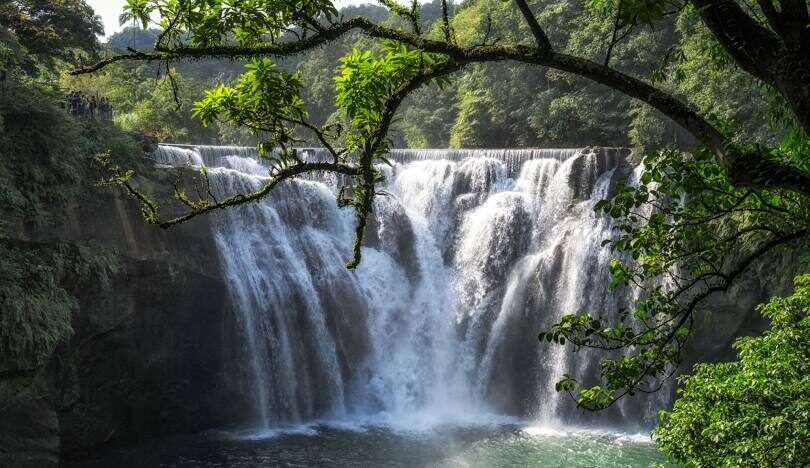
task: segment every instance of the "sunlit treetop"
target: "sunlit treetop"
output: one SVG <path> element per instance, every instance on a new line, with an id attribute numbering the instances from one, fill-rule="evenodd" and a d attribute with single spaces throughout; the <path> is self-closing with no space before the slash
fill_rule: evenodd
<path id="1" fill-rule="evenodd" d="M 160 18 L 158 26 L 165 32 L 157 46 L 167 46 L 183 44 L 192 47 L 210 47 L 230 43 L 251 46 L 277 40 L 285 33 L 295 31 L 295 25 L 313 27 L 309 22 L 322 19 L 330 21 L 339 15 L 332 2 L 323 0 L 293 1 L 259 0 L 160 0 L 128 0 L 125 9 L 146 28 L 155 14 Z"/>
<path id="2" fill-rule="evenodd" d="M 83 0 L 0 0 L 0 24 L 8 29 L 29 54 L 36 56 L 43 62 L 50 63 L 56 58 L 74 60 L 74 52 L 80 51 L 93 53 L 97 46 L 96 35 L 103 33 L 100 17 L 94 16 L 93 11 Z M 0 46 L 7 41 L 0 39 Z"/>

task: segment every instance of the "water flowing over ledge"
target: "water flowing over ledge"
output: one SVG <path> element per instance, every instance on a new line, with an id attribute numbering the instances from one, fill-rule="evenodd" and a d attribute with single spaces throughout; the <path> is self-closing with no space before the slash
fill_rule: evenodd
<path id="1" fill-rule="evenodd" d="M 607 291 L 610 251 L 600 245 L 612 233 L 610 220 L 593 212 L 593 205 L 608 194 L 619 180 L 632 180 L 635 169 L 626 150 L 615 148 L 482 150 L 392 150 L 386 168 L 385 195 L 377 197 L 364 245 L 363 261 L 356 271 L 347 270 L 354 220 L 351 210 L 340 210 L 335 203 L 336 179 L 328 176 L 305 177 L 281 185 L 264 201 L 215 214 L 215 238 L 240 323 L 243 370 L 248 376 L 243 393 L 255 410 L 255 418 L 244 424 L 264 430 L 319 420 L 358 422 L 408 428 L 489 423 L 508 416 L 546 427 L 591 426 L 619 428 L 633 432 L 651 427 L 667 393 L 629 398 L 607 412 L 594 415 L 579 411 L 566 395 L 555 392 L 554 383 L 567 371 L 587 384 L 598 371 L 599 354 L 538 343 L 536 335 L 567 313 L 586 310 L 608 318 L 633 299 L 633 291 Z M 157 162 L 173 166 L 206 164 L 216 196 L 256 190 L 266 179 L 268 170 L 253 148 L 162 145 L 153 156 Z M 324 150 L 301 149 L 306 159 L 326 158 Z"/>

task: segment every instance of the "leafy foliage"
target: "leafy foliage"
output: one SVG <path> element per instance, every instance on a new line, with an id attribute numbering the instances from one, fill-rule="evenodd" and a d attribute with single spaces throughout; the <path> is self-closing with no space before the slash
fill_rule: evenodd
<path id="1" fill-rule="evenodd" d="M 273 0 L 243 0 L 235 1 L 213 0 L 128 0 L 124 12 L 139 21 L 145 30 L 150 23 L 152 14 L 156 13 L 160 20 L 159 26 L 166 31 L 162 45 L 179 44 L 183 42 L 193 47 L 210 47 L 223 44 L 228 39 L 247 46 L 259 44 L 269 39 L 277 39 L 293 25 L 300 21 L 302 16 L 313 18 L 323 15 L 328 19 L 337 16 L 338 12 L 330 0 L 311 0 L 304 2 L 280 2 Z"/>
<path id="2" fill-rule="evenodd" d="M 42 63 L 52 66 L 54 59 L 74 59 L 74 52 L 81 50 L 92 52 L 97 44 L 95 35 L 103 32 L 100 20 L 84 0 L 0 0 L 0 23 L 14 33 L 20 44 L 31 54 L 37 56 Z"/>
<path id="3" fill-rule="evenodd" d="M 71 317 L 78 304 L 76 299 L 68 290 L 64 283 L 91 282 L 102 288 L 108 287 L 110 275 L 118 271 L 119 265 L 117 257 L 114 253 L 91 246 L 59 244 L 55 246 L 45 245 L 15 244 L 0 237 L 0 289 L 3 293 L 0 297 L 0 357 L 0 371 L 7 370 L 33 369 L 44 364 L 58 344 L 72 335 Z"/>
<path id="4" fill-rule="evenodd" d="M 32 222 L 38 225 L 46 224 L 50 215 L 50 205 L 73 195 L 71 188 L 81 177 L 82 170 L 78 147 L 74 142 L 80 139 L 80 129 L 68 116 L 53 105 L 52 94 L 32 86 L 23 89 L 14 87 L 7 90 L 6 99 L 0 101 L 0 116 L 2 116 L 3 128 L 0 135 L 0 204 L 7 215 L 25 216 Z"/>
<path id="5" fill-rule="evenodd" d="M 383 41 L 383 56 L 376 59 L 370 51 L 361 52 L 355 49 L 341 59 L 341 71 L 335 78 L 337 92 L 334 103 L 343 110 L 360 133 L 350 136 L 347 141 L 350 150 L 362 151 L 364 136 L 372 133 L 381 122 L 383 112 L 386 101 L 402 84 L 413 78 L 420 68 L 430 67 L 442 62 L 445 58 L 432 54 L 427 54 L 392 41 Z M 438 79 L 438 85 L 443 86 L 446 80 Z"/>
<path id="6" fill-rule="evenodd" d="M 70 324 L 71 314 L 76 306 L 76 301 L 60 284 L 64 272 L 53 255 L 43 255 L 39 250 L 23 249 L 9 247 L 0 242 L 0 289 L 4 291 L 0 298 L 0 355 L 12 362 L 0 362 L 0 370 L 13 369 L 21 364 L 33 368 L 43 364 L 58 343 L 72 333 Z"/>
<path id="7" fill-rule="evenodd" d="M 770 329 L 761 336 L 739 338 L 734 345 L 738 352 L 738 361 L 697 365 L 692 375 L 681 376 L 680 396 L 672 411 L 661 411 L 661 423 L 654 433 L 655 442 L 676 460 L 690 466 L 803 466 L 810 463 L 810 274 L 796 277 L 796 289 L 793 295 L 783 298 L 773 298 L 758 310 L 771 321 Z"/>
<path id="8" fill-rule="evenodd" d="M 241 76 L 237 85 L 233 87 L 224 84 L 206 92 L 203 99 L 195 104 L 193 112 L 195 117 L 199 118 L 205 126 L 220 118 L 242 125 L 256 132 L 263 132 L 269 134 L 276 145 L 286 146 L 294 141 L 294 125 L 303 122 L 306 116 L 303 101 L 300 96 L 301 83 L 300 74 L 277 69 L 276 64 L 267 59 L 256 59 L 246 66 L 248 71 Z"/>

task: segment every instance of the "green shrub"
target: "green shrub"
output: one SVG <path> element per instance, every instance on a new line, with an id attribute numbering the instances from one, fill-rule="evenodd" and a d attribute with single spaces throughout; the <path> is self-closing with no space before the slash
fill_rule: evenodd
<path id="1" fill-rule="evenodd" d="M 681 377 L 680 396 L 671 412 L 661 411 L 661 423 L 654 433 L 654 439 L 663 450 L 676 460 L 691 466 L 719 467 L 726 466 L 807 466 L 810 462 L 810 315 L 810 274 L 796 277 L 796 289 L 793 295 L 783 298 L 773 298 L 759 309 L 771 321 L 771 328 L 761 336 L 739 338 L 735 343 L 739 359 L 733 362 L 696 365 L 694 374 Z"/>

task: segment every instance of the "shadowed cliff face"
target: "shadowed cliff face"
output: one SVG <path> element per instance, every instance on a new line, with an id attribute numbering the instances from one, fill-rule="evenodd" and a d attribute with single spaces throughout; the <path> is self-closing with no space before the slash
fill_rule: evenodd
<path id="1" fill-rule="evenodd" d="M 79 300 L 72 321 L 74 333 L 69 342 L 59 345 L 46 367 L 32 372 L 23 360 L 0 375 L 0 466 L 44 466 L 57 463 L 60 453 L 69 457 L 105 442 L 149 437 L 163 433 L 187 432 L 227 424 L 249 411 L 233 395 L 232 380 L 223 376 L 230 363 L 238 362 L 230 345 L 234 340 L 233 319 L 215 245 L 206 220 L 202 219 L 168 232 L 144 223 L 133 201 L 118 194 L 99 190 L 84 204 L 66 207 L 58 221 L 46 229 L 35 230 L 20 223 L 16 234 L 18 242 L 42 248 L 82 249 L 111 252 L 118 262 L 108 286 L 70 273 L 63 286 Z"/>

